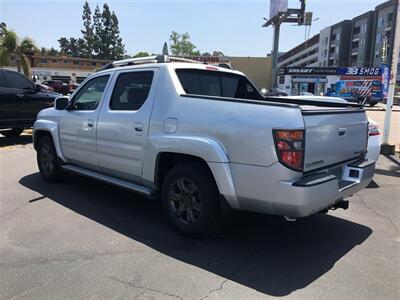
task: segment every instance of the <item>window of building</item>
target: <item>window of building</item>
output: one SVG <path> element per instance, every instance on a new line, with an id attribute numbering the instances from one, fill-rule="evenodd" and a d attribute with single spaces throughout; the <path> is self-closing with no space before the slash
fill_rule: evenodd
<path id="1" fill-rule="evenodd" d="M 366 33 L 367 31 L 367 24 L 363 24 L 361 27 L 361 31 L 362 33 Z"/>
<path id="2" fill-rule="evenodd" d="M 323 67 L 326 67 L 326 61 L 323 62 Z"/>
<path id="3" fill-rule="evenodd" d="M 379 17 L 381 18 L 378 18 L 378 27 L 382 27 L 384 22 L 384 18 L 383 17 Z"/>
<path id="4" fill-rule="evenodd" d="M 380 43 L 382 40 L 382 34 L 380 33 L 379 32 L 376 36 L 376 43 Z"/>
<path id="5" fill-rule="evenodd" d="M 336 40 L 340 40 L 340 33 L 339 31 L 336 35 Z"/>
<path id="6" fill-rule="evenodd" d="M 63 62 L 64 64 L 68 64 L 68 60 L 64 60 Z"/>
<path id="7" fill-rule="evenodd" d="M 325 45 L 328 45 L 328 37 L 325 37 Z"/>
<path id="8" fill-rule="evenodd" d="M 145 102 L 148 97 L 153 79 L 154 71 L 144 71 L 142 72 L 133 72 L 121 74 L 118 78 L 116 83 L 112 97 L 110 103 L 110 110 L 130 110 L 135 111 L 139 109 Z"/>
<path id="9" fill-rule="evenodd" d="M 47 59 L 43 58 L 41 58 L 40 62 L 44 64 L 46 64 L 47 63 Z"/>
<path id="10" fill-rule="evenodd" d="M 96 62 L 95 61 L 91 61 L 91 66 L 96 66 Z"/>
<path id="11" fill-rule="evenodd" d="M 393 17 L 393 13 L 389 13 L 387 17 L 387 21 L 389 25 L 392 21 Z"/>
<path id="12" fill-rule="evenodd" d="M 74 61 L 74 65 L 79 65 L 79 61 L 75 60 Z"/>
<path id="13" fill-rule="evenodd" d="M 57 64 L 57 59 L 52 59 L 52 63 Z"/>
<path id="14" fill-rule="evenodd" d="M 324 55 L 324 57 L 327 57 L 328 53 L 327 49 L 324 49 L 324 53 L 323 51 Z"/>
<path id="15" fill-rule="evenodd" d="M 335 49 L 335 53 L 338 54 L 339 52 L 339 46 L 336 46 Z"/>

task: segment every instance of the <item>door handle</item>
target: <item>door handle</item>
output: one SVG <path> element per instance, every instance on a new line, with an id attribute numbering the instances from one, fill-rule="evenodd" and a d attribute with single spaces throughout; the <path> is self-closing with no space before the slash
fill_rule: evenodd
<path id="1" fill-rule="evenodd" d="M 86 131 L 90 131 L 94 129 L 94 120 L 89 120 L 86 122 L 86 126 L 84 130 Z"/>
<path id="2" fill-rule="evenodd" d="M 135 123 L 134 127 L 135 131 L 140 132 L 144 131 L 143 130 L 143 123 Z"/>

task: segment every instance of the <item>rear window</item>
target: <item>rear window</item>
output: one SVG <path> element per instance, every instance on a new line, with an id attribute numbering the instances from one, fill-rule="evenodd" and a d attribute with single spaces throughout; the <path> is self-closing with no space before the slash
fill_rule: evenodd
<path id="1" fill-rule="evenodd" d="M 216 96 L 234 98 L 250 99 L 259 100 L 263 100 L 263 98 L 257 90 L 249 81 L 246 77 L 234 74 L 214 71 L 191 69 L 178 69 L 176 72 L 184 90 L 188 94 L 192 94 L 210 96 Z"/>

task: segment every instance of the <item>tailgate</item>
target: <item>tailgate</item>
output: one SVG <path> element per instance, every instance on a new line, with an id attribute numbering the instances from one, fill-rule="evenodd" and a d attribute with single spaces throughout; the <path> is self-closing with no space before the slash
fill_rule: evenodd
<path id="1" fill-rule="evenodd" d="M 301 108 L 305 125 L 305 145 L 304 168 L 305 172 L 360 157 L 367 151 L 368 126 L 368 119 L 363 109 L 350 109 L 346 108 L 340 109 L 329 109 L 309 110 Z"/>

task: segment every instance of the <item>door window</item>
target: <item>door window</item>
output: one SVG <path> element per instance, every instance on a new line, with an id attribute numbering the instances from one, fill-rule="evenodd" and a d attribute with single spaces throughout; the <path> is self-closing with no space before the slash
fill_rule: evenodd
<path id="1" fill-rule="evenodd" d="M 78 91 L 73 100 L 72 109 L 75 110 L 95 110 L 98 106 L 100 102 L 107 83 L 109 78 L 109 74 L 105 76 L 101 76 L 90 80 Z"/>
<path id="2" fill-rule="evenodd" d="M 116 83 L 110 103 L 110 110 L 126 110 L 135 111 L 140 109 L 140 108 L 145 102 L 148 97 L 153 79 L 154 71 L 144 71 L 142 72 L 136 72 L 124 73 L 119 76 Z"/>
<path id="3" fill-rule="evenodd" d="M 5 75 L 7 83 L 10 88 L 23 89 L 31 89 L 29 90 L 35 89 L 33 82 L 28 79 L 24 76 L 16 72 L 6 71 L 5 71 L 4 75 Z"/>
<path id="4" fill-rule="evenodd" d="M 0 87 L 6 87 L 6 84 L 4 79 L 3 76 L 2 72 L 0 70 Z"/>

